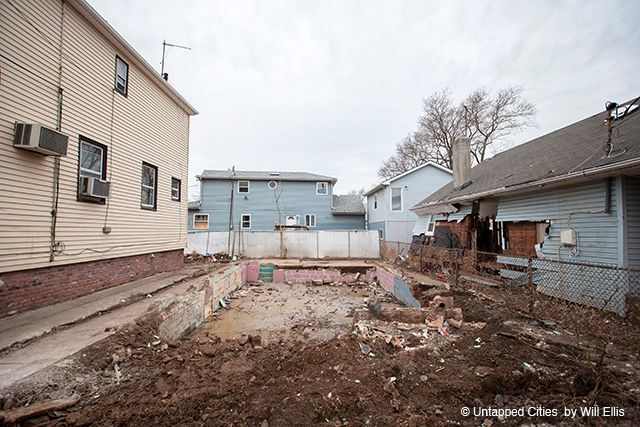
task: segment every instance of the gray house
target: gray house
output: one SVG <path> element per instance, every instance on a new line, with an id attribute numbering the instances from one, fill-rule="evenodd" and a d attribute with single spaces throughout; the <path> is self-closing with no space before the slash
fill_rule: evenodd
<path id="1" fill-rule="evenodd" d="M 472 168 L 463 166 L 469 161 L 460 155 L 454 157 L 454 180 L 415 205 L 411 210 L 424 219 L 433 215 L 443 215 L 447 219 L 437 222 L 437 226 L 446 226 L 457 235 L 463 247 L 501 254 L 524 256 L 538 256 L 538 260 L 562 260 L 640 268 L 640 113 L 637 100 L 618 106 L 498 154 Z M 556 265 L 535 278 L 538 289 L 549 294 L 577 300 L 599 307 L 612 295 L 616 296 L 611 301 L 615 311 L 624 306 L 624 297 L 629 292 L 638 293 L 640 276 L 632 280 L 609 280 L 599 283 L 595 273 L 585 270 L 577 286 L 584 286 L 578 291 L 562 285 L 564 273 Z M 462 138 L 456 142 L 455 152 L 469 156 L 469 139 Z M 542 261 L 535 262 L 544 270 Z M 577 275 L 575 268 L 570 274 Z"/>
<path id="2" fill-rule="evenodd" d="M 448 169 L 432 162 L 428 162 L 380 183 L 366 193 L 367 201 L 367 213 L 368 229 L 379 230 L 382 238 L 388 241 L 411 242 L 412 236 L 424 233 L 428 234 L 432 233 L 433 223 L 430 228 L 428 222 L 418 221 L 418 216 L 409 209 L 423 199 L 424 195 L 434 191 L 450 181 L 453 173 Z"/>
<path id="3" fill-rule="evenodd" d="M 231 228 L 243 231 L 273 231 L 276 227 L 300 228 L 314 230 L 365 229 L 365 208 L 359 196 L 333 194 L 333 188 L 338 179 L 331 177 L 302 172 L 283 172 L 220 170 L 206 170 L 196 177 L 200 180 L 200 201 L 189 203 L 189 230 L 227 231 Z"/>

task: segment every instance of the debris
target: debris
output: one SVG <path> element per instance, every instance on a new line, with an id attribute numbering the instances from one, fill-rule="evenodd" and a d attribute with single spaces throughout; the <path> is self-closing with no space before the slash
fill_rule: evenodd
<path id="1" fill-rule="evenodd" d="M 426 319 L 427 327 L 431 329 L 438 330 L 442 329 L 443 328 L 444 316 L 442 315 L 437 315 L 429 314 Z"/>
<path id="2" fill-rule="evenodd" d="M 454 304 L 454 302 L 453 297 L 443 297 L 439 295 L 438 295 L 433 298 L 433 299 L 430 305 L 431 306 L 437 308 L 452 308 Z"/>
<path id="3" fill-rule="evenodd" d="M 151 294 L 147 294 L 146 297 L 147 298 L 152 298 L 152 295 Z"/>
<path id="4" fill-rule="evenodd" d="M 4 424 L 9 425 L 17 423 L 22 420 L 35 417 L 39 415 L 44 414 L 51 411 L 63 409 L 76 404 L 79 400 L 74 398 L 75 399 L 60 399 L 37 403 L 27 406 L 23 406 L 12 409 L 0 411 L 0 420 L 2 420 Z"/>
<path id="5" fill-rule="evenodd" d="M 483 366 L 476 366 L 474 370 L 474 374 L 482 378 L 488 375 L 492 372 L 491 368 Z"/>
<path id="6" fill-rule="evenodd" d="M 372 350 L 370 346 L 364 343 L 359 343 L 361 352 L 365 355 L 369 355 L 370 354 Z"/>
<path id="7" fill-rule="evenodd" d="M 526 362 L 523 362 L 523 369 L 525 372 L 536 373 L 536 369 L 530 364 Z"/>
<path id="8" fill-rule="evenodd" d="M 427 375 L 421 375 L 420 378 L 421 382 L 425 383 L 429 380 Z"/>
<path id="9" fill-rule="evenodd" d="M 456 328 L 456 329 L 460 329 L 462 327 L 462 323 L 464 323 L 460 320 L 457 320 L 452 318 L 447 320 L 448 324 Z"/>
<path id="10" fill-rule="evenodd" d="M 227 308 L 227 304 L 222 297 L 219 301 L 219 303 L 223 308 Z"/>

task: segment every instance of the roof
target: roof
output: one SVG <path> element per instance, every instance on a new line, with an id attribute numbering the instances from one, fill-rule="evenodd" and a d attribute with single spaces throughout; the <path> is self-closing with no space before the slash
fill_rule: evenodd
<path id="1" fill-rule="evenodd" d="M 333 195 L 333 204 L 332 213 L 335 215 L 365 215 L 366 211 L 361 197 L 358 195 Z"/>
<path id="2" fill-rule="evenodd" d="M 218 170 L 204 170 L 201 174 L 197 176 L 198 179 L 225 180 L 231 179 L 258 180 L 269 181 L 267 180 L 284 181 L 330 181 L 333 183 L 337 182 L 337 178 L 309 173 L 303 172 L 262 171 Z"/>
<path id="3" fill-rule="evenodd" d="M 607 131 L 604 112 L 600 112 L 590 117 L 500 153 L 482 162 L 471 169 L 470 184 L 454 191 L 452 181 L 424 199 L 411 209 L 425 211 L 431 207 L 442 206 L 465 201 L 470 201 L 497 194 L 522 192 L 537 186 L 565 183 L 577 179 L 585 179 L 589 176 L 640 165 L 640 108 L 623 117 L 612 122 L 614 128 L 612 133 L 613 155 L 608 156 L 606 151 Z M 621 116 L 624 108 L 619 108 Z"/>
<path id="4" fill-rule="evenodd" d="M 129 62 L 134 64 L 154 83 L 190 115 L 197 115 L 198 111 L 192 106 L 166 81 L 161 77 L 159 72 L 152 67 L 126 40 L 115 31 L 107 21 L 103 18 L 84 0 L 68 0 L 68 3 L 73 7 L 111 43 L 122 53 Z"/>
<path id="5" fill-rule="evenodd" d="M 198 210 L 201 208 L 202 202 L 199 200 L 195 201 L 189 201 L 188 204 L 188 210 Z"/>
<path id="6" fill-rule="evenodd" d="M 431 166 L 439 169 L 450 174 L 452 174 L 451 170 L 443 166 L 431 161 L 429 161 L 393 177 L 381 182 L 363 195 L 368 196 L 391 184 L 392 182 L 412 173 L 423 168 L 427 166 Z"/>

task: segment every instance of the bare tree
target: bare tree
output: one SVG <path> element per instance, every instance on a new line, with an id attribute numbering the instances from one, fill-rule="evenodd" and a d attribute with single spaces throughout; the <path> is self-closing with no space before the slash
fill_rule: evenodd
<path id="1" fill-rule="evenodd" d="M 363 188 L 362 188 L 358 190 L 352 190 L 347 193 L 347 195 L 353 195 L 358 196 L 362 199 L 364 199 L 364 193 L 367 191 Z"/>
<path id="2" fill-rule="evenodd" d="M 485 159 L 491 144 L 534 124 L 535 107 L 523 97 L 521 87 L 509 87 L 499 91 L 494 99 L 485 88 L 479 88 L 466 97 L 465 101 L 458 105 L 454 104 L 450 90 L 446 89 L 435 93 L 424 99 L 422 112 L 418 119 L 418 130 L 408 135 L 396 145 L 395 152 L 389 159 L 385 160 L 377 174 L 382 178 L 388 178 L 402 173 L 428 161 L 432 161 L 448 168 L 452 169 L 452 146 L 454 141 L 465 134 L 471 138 L 471 153 L 476 164 Z"/>

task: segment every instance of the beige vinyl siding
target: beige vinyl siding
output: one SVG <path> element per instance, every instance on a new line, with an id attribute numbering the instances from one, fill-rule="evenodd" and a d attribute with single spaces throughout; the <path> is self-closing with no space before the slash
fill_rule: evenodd
<path id="1" fill-rule="evenodd" d="M 13 122 L 40 123 L 52 128 L 56 127 L 57 87 L 32 76 L 0 56 L 0 184 L 0 272 L 102 259 L 182 248 L 186 245 L 187 227 L 187 198 L 189 114 L 134 65 L 127 52 L 119 51 L 78 13 L 68 2 L 65 8 L 62 65 L 63 106 L 61 131 L 69 137 L 68 155 L 61 158 L 60 191 L 56 240 L 63 242 L 66 249 L 50 263 L 49 252 L 53 183 L 54 158 L 12 148 Z M 61 2 L 57 0 L 14 0 L 14 4 L 46 36 L 47 42 L 6 2 L 0 2 L 0 53 L 56 84 L 58 78 Z M 111 234 L 103 234 L 107 205 L 76 202 L 78 162 L 79 134 L 107 146 L 107 178 L 111 183 L 111 196 L 108 203 L 107 223 L 112 229 Z M 158 167 L 157 212 L 140 209 L 142 161 Z M 128 97 L 113 92 L 116 54 L 129 64 Z M 181 180 L 183 194 L 180 202 L 171 200 L 171 176 Z"/>

